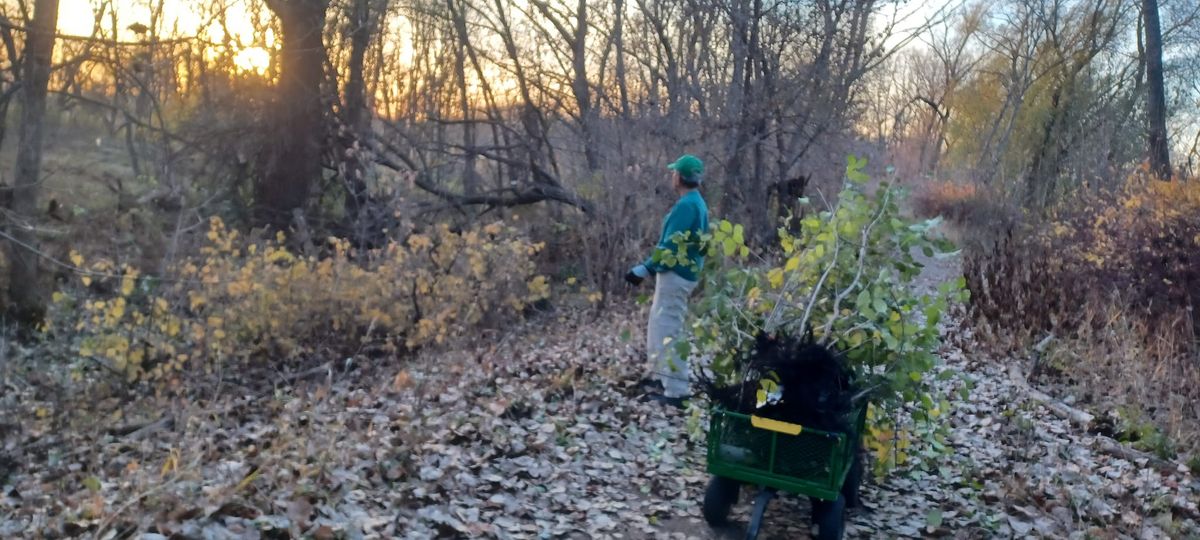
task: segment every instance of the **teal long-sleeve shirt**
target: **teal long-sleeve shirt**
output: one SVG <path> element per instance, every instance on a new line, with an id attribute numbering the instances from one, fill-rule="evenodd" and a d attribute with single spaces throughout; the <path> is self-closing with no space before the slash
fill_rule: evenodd
<path id="1" fill-rule="evenodd" d="M 697 281 L 699 271 L 703 268 L 704 258 L 699 236 L 708 231 L 708 207 L 698 190 L 692 190 L 680 197 L 664 220 L 661 235 L 655 250 L 643 263 L 652 273 L 660 273 L 666 271 L 673 271 L 681 277 L 690 281 Z M 686 260 L 678 260 L 674 266 L 667 266 L 661 259 L 661 251 L 680 252 L 674 237 L 678 234 L 691 232 L 689 241 L 683 242 L 686 247 Z M 659 261 L 655 261 L 655 254 L 659 254 Z"/>

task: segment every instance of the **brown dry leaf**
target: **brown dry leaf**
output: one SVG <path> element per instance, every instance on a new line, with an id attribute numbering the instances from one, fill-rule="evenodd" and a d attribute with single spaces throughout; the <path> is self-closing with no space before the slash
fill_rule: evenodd
<path id="1" fill-rule="evenodd" d="M 508 406 L 507 402 L 503 400 L 489 402 L 487 405 L 488 410 L 492 412 L 496 416 L 500 416 L 507 410 Z"/>
<path id="2" fill-rule="evenodd" d="M 411 377 L 406 369 L 397 372 L 392 382 L 392 386 L 395 391 L 400 391 L 408 387 L 411 383 Z"/>
<path id="3" fill-rule="evenodd" d="M 304 497 L 294 499 L 288 503 L 287 510 L 287 516 L 292 523 L 301 530 L 307 530 L 310 526 L 310 520 L 313 510 L 312 504 Z"/>
<path id="4" fill-rule="evenodd" d="M 334 540 L 336 536 L 334 529 L 328 525 L 322 525 L 313 532 L 313 538 L 316 540 Z"/>

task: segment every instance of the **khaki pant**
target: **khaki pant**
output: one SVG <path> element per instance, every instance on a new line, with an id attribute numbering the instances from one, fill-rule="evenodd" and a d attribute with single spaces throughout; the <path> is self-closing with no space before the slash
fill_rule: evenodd
<path id="1" fill-rule="evenodd" d="M 655 290 L 647 330 L 647 350 L 651 376 L 661 381 L 664 387 L 664 395 L 668 397 L 682 397 L 690 395 L 689 380 L 690 371 L 688 358 L 681 358 L 674 347 L 674 340 L 683 338 L 683 326 L 686 316 L 688 299 L 691 293 L 697 287 L 697 282 L 687 280 L 672 271 L 657 273 Z"/>

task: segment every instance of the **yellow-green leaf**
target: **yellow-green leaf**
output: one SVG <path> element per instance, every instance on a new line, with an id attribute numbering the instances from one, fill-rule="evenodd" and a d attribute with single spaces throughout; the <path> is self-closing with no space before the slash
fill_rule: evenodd
<path id="1" fill-rule="evenodd" d="M 784 271 L 787 272 L 791 272 L 795 270 L 799 267 L 800 263 L 800 259 L 797 255 L 788 259 L 786 263 Z"/>
<path id="2" fill-rule="evenodd" d="M 773 288 L 777 288 L 781 287 L 784 279 L 784 274 L 783 270 L 778 268 L 774 268 L 768 272 L 768 281 Z"/>

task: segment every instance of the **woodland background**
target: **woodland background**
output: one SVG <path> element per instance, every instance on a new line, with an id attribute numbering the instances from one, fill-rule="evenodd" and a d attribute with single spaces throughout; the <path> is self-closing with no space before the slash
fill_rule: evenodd
<path id="1" fill-rule="evenodd" d="M 717 217 L 744 224 L 749 247 L 771 259 L 776 229 L 794 229 L 807 210 L 798 199 L 829 200 L 838 192 L 847 154 L 869 157 L 872 176 L 906 185 L 912 215 L 948 217 L 947 233 L 960 244 L 970 299 L 961 317 L 979 355 L 1035 357 L 1027 377 L 1096 412 L 1102 432 L 1158 457 L 1200 464 L 1200 361 L 1193 304 L 1200 287 L 1200 54 L 1200 4 L 1193 0 L 1008 0 L 923 6 L 876 0 L 612 0 L 607 2 L 532 0 L 216 0 L 4 0 L 0 5 L 0 167 L 4 221 L 5 392 L 18 397 L 31 385 L 49 388 L 29 413 L 60 430 L 71 424 L 71 407 L 47 405 L 70 396 L 127 401 L 139 395 L 181 395 L 213 388 L 225 369 L 310 371 L 338 358 L 392 359 L 495 342 L 519 319 L 546 313 L 617 313 L 635 300 L 620 278 L 631 263 L 644 257 L 673 198 L 663 166 L 683 151 L 703 156 L 708 166 L 704 192 Z"/>

